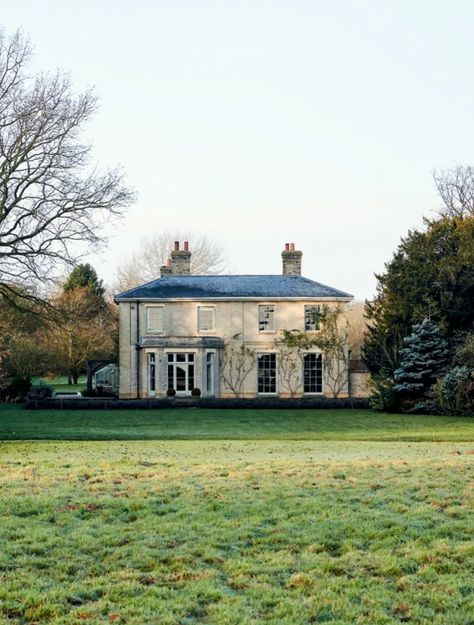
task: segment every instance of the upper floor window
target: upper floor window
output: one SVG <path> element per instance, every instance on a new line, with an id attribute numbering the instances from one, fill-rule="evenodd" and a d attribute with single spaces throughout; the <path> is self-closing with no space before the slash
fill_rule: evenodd
<path id="1" fill-rule="evenodd" d="M 275 309 L 274 305 L 258 305 L 258 320 L 259 332 L 275 332 Z"/>
<path id="2" fill-rule="evenodd" d="M 304 310 L 304 321 L 305 331 L 311 332 L 320 330 L 320 317 L 321 313 L 320 310 L 320 306 L 314 305 L 305 305 Z"/>
<path id="3" fill-rule="evenodd" d="M 163 333 L 163 318 L 164 306 L 146 306 L 146 331 L 152 333 Z"/>
<path id="4" fill-rule="evenodd" d="M 198 306 L 198 332 L 202 332 L 211 331 L 215 330 L 215 308 L 211 306 Z"/>

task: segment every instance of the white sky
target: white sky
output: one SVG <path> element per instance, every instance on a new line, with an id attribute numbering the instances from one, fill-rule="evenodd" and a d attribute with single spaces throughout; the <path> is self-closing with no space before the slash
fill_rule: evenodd
<path id="1" fill-rule="evenodd" d="M 67 70 L 77 90 L 93 84 L 102 104 L 88 131 L 98 162 L 105 166 L 122 164 L 139 200 L 113 232 L 109 250 L 99 258 L 91 257 L 101 277 L 112 282 L 116 265 L 139 246 L 141 238 L 161 229 L 183 228 L 209 234 L 225 248 L 232 273 L 281 273 L 280 253 L 284 243 L 294 241 L 303 252 L 303 275 L 365 298 L 374 294 L 374 272 L 380 272 L 406 230 L 421 225 L 421 218 L 440 206 L 430 175 L 434 168 L 473 163 L 474 137 L 474 3 L 470 0 L 307 0 L 168 0 L 23 0 L 15 2 L 0 0 L 0 23 L 8 33 L 20 27 L 30 36 L 35 49 L 34 69 Z"/>

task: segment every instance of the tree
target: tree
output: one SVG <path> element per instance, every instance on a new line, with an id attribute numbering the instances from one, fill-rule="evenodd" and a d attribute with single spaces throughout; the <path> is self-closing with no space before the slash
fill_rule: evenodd
<path id="1" fill-rule="evenodd" d="M 281 336 L 274 340 L 274 346 L 277 352 L 277 358 L 279 378 L 281 387 L 289 392 L 293 398 L 303 385 L 303 359 L 305 351 L 314 346 L 314 340 L 312 336 L 305 332 L 297 330 L 283 330 Z"/>
<path id="2" fill-rule="evenodd" d="M 461 367 L 467 367 L 470 371 L 474 371 L 474 331 L 469 331 L 462 333 L 456 337 L 455 345 L 454 364 Z"/>
<path id="3" fill-rule="evenodd" d="M 63 292 L 69 292 L 77 288 L 85 288 L 92 294 L 98 297 L 103 298 L 105 294 L 105 289 L 103 285 L 103 281 L 99 279 L 95 270 L 89 263 L 77 265 L 71 272 L 63 286 Z"/>
<path id="4" fill-rule="evenodd" d="M 109 306 L 100 312 L 97 311 L 97 298 L 89 293 L 86 287 L 78 287 L 73 290 L 64 292 L 58 296 L 54 302 L 54 306 L 58 312 L 57 318 L 51 321 L 43 335 L 44 342 L 48 344 L 55 357 L 55 363 L 58 372 L 67 373 L 71 381 L 75 384 L 88 359 L 112 358 L 115 348 L 116 318 L 112 313 Z"/>
<path id="5" fill-rule="evenodd" d="M 440 374 L 445 370 L 449 357 L 448 343 L 435 323 L 428 319 L 424 319 L 422 323 L 415 325 L 411 334 L 404 339 L 404 346 L 400 351 L 400 367 L 394 371 L 395 386 L 394 391 L 402 397 L 411 400 L 420 400 L 424 398 Z"/>
<path id="6" fill-rule="evenodd" d="M 60 274 L 64 263 L 71 265 L 77 261 L 77 252 L 94 250 L 105 241 L 100 227 L 119 214 L 132 202 L 133 194 L 125 185 L 121 171 L 115 170 L 102 172 L 89 166 L 91 147 L 80 139 L 83 127 L 96 109 L 96 98 L 90 89 L 75 97 L 68 78 L 60 73 L 30 77 L 28 65 L 31 56 L 29 42 L 18 32 L 9 38 L 0 31 L 0 295 L 14 305 L 28 307 L 31 302 L 44 301 L 38 294 L 39 285 L 51 285 Z"/>
<path id="7" fill-rule="evenodd" d="M 211 274 L 219 274 L 223 269 L 225 263 L 222 247 L 204 235 L 196 235 L 192 233 L 179 231 L 173 232 L 166 230 L 159 234 L 143 239 L 137 252 L 133 254 L 131 258 L 120 265 L 118 269 L 115 290 L 121 292 L 156 279 L 160 276 L 160 266 L 165 265 L 173 247 L 174 241 L 189 241 L 192 254 L 191 259 L 191 273 L 198 275 Z"/>
<path id="8" fill-rule="evenodd" d="M 469 166 L 461 166 L 459 165 L 453 168 L 434 172 L 433 176 L 436 187 L 444 205 L 440 212 L 441 216 L 459 218 L 470 217 L 474 217 L 474 168 Z"/>
<path id="9" fill-rule="evenodd" d="M 246 346 L 235 336 L 225 340 L 221 360 L 221 374 L 225 385 L 234 393 L 235 397 L 239 397 L 245 380 L 255 366 L 255 352 Z"/>
<path id="10" fill-rule="evenodd" d="M 443 217 L 436 221 L 425 220 L 425 229 L 421 231 L 410 231 L 407 237 L 402 240 L 391 261 L 387 263 L 385 273 L 378 276 L 377 293 L 373 301 L 366 302 L 366 315 L 368 319 L 368 329 L 363 349 L 364 360 L 374 374 L 393 378 L 393 373 L 398 367 L 403 338 L 411 333 L 413 325 L 422 322 L 424 318 L 430 318 L 445 332 L 448 339 L 471 327 L 474 320 L 474 217 Z"/>
<path id="11" fill-rule="evenodd" d="M 348 341 L 348 347 L 351 353 L 351 358 L 360 359 L 362 355 L 362 349 L 367 331 L 367 321 L 364 315 L 364 303 L 359 301 L 351 303 L 344 311 L 343 316 L 346 321 L 347 319 Z"/>
<path id="12" fill-rule="evenodd" d="M 348 321 L 344 316 L 340 306 L 331 307 L 325 304 L 317 314 L 318 318 L 319 331 L 315 334 L 297 330 L 284 330 L 279 338 L 273 342 L 278 352 L 278 365 L 280 377 L 280 383 L 294 396 L 303 385 L 302 369 L 304 352 L 316 348 L 322 354 L 325 374 L 325 383 L 335 398 L 348 386 L 348 334 L 349 330 Z"/>
<path id="13" fill-rule="evenodd" d="M 50 372 L 49 363 L 54 362 L 54 354 L 51 354 L 46 343 L 41 340 L 38 334 L 30 334 L 19 332 L 14 332 L 10 337 L 8 343 L 8 357 L 6 360 L 11 374 L 29 378 L 46 374 Z"/>
<path id="14" fill-rule="evenodd" d="M 432 394 L 438 411 L 444 414 L 472 416 L 474 413 L 474 376 L 470 368 L 463 366 L 456 366 L 451 369 L 442 377 L 438 379 L 433 388 Z"/>

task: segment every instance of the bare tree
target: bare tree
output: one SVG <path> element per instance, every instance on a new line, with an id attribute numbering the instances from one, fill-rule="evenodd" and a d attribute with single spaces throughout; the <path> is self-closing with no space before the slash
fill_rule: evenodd
<path id="1" fill-rule="evenodd" d="M 349 374 L 348 367 L 348 322 L 342 315 L 342 310 L 339 304 L 333 308 L 325 305 L 321 313 L 322 317 L 322 322 L 321 329 L 317 336 L 313 341 L 314 345 L 320 349 L 323 356 L 326 383 L 334 398 L 347 387 Z"/>
<path id="2" fill-rule="evenodd" d="M 274 346 L 277 352 L 277 358 L 279 378 L 281 387 L 285 389 L 289 392 L 291 397 L 294 397 L 298 391 L 302 388 L 304 380 L 303 375 L 303 363 L 304 353 L 314 345 L 311 336 L 304 332 L 297 330 L 283 330 L 281 336 L 274 340 Z"/>
<path id="3" fill-rule="evenodd" d="M 132 202 L 133 194 L 125 185 L 122 174 L 117 169 L 103 172 L 89 166 L 91 146 L 81 141 L 82 127 L 96 109 L 96 99 L 91 90 L 74 96 L 69 79 L 64 74 L 29 76 L 27 70 L 30 54 L 29 42 L 18 32 L 9 38 L 0 30 L 0 295 L 14 304 L 20 294 L 24 304 L 39 299 L 32 287 L 47 286 L 63 271 L 64 265 L 76 262 L 79 254 L 94 250 L 105 241 L 100 227 L 119 214 Z"/>
<path id="4" fill-rule="evenodd" d="M 433 172 L 433 176 L 436 187 L 444 205 L 440 212 L 442 216 L 463 218 L 474 216 L 474 168 L 469 166 L 463 166 L 459 165 L 452 168 Z"/>
<path id="5" fill-rule="evenodd" d="M 236 336 L 225 340 L 221 360 L 221 374 L 225 385 L 234 393 L 235 397 L 239 397 L 245 380 L 250 373 L 255 367 L 255 352 L 251 349 L 246 347 Z"/>
<path id="6" fill-rule="evenodd" d="M 191 273 L 198 275 L 211 274 L 219 274 L 224 268 L 224 254 L 221 246 L 205 235 L 197 235 L 193 233 L 179 230 L 174 231 L 164 230 L 162 232 L 142 240 L 139 249 L 132 255 L 130 259 L 121 264 L 118 269 L 115 290 L 121 292 L 160 277 L 160 267 L 165 264 L 173 247 L 174 241 L 189 241 L 192 254 L 191 259 Z"/>
<path id="7" fill-rule="evenodd" d="M 58 373 L 67 373 L 75 385 L 80 373 L 85 367 L 87 360 L 98 358 L 109 358 L 114 354 L 115 346 L 115 336 L 117 332 L 117 320 L 113 313 L 114 309 L 110 307 L 98 307 L 97 297 L 89 292 L 86 287 L 78 287 L 72 290 L 60 294 L 54 303 L 59 313 L 56 319 L 50 322 L 45 330 L 41 333 L 40 338 L 44 344 L 48 346 L 54 358 L 52 365 Z"/>
<path id="8" fill-rule="evenodd" d="M 333 308 L 325 304 L 318 313 L 319 329 L 315 334 L 297 330 L 283 331 L 281 338 L 275 342 L 276 348 L 282 350 L 279 366 L 280 380 L 293 396 L 301 387 L 303 382 L 297 368 L 301 369 L 303 362 L 303 354 L 307 351 L 316 348 L 322 354 L 325 376 L 325 383 L 335 398 L 348 386 L 348 321 L 344 317 L 340 304 Z M 284 358 L 288 362 L 281 362 Z"/>
<path id="9" fill-rule="evenodd" d="M 359 359 L 362 357 L 362 348 L 367 331 L 367 321 L 364 315 L 364 302 L 356 302 L 358 301 L 352 303 L 347 307 L 342 315 L 342 319 L 347 320 L 348 346 L 352 358 Z"/>

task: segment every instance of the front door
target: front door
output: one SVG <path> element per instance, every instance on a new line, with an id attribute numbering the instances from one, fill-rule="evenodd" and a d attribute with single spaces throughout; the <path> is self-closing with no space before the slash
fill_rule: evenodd
<path id="1" fill-rule="evenodd" d="M 177 393 L 184 394 L 190 394 L 194 386 L 194 353 L 180 353 L 170 353 L 167 355 L 168 367 L 168 389 L 175 389 Z"/>

